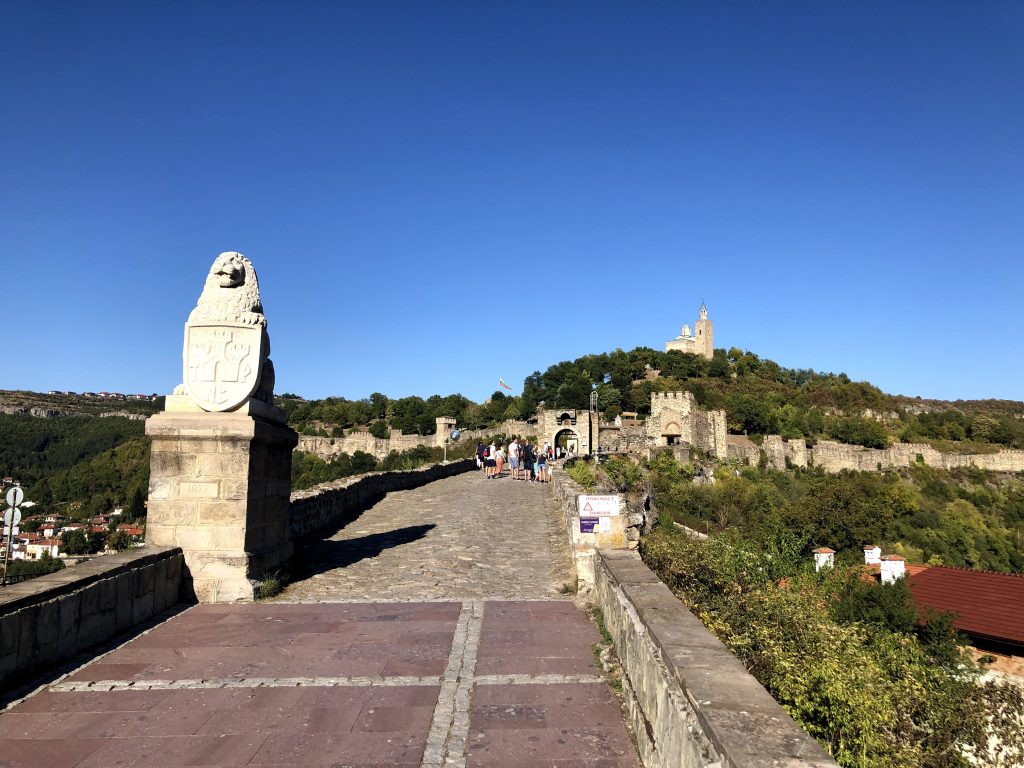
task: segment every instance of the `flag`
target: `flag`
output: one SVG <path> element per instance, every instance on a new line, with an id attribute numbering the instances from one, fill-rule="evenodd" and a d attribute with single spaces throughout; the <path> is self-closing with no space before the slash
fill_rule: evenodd
<path id="1" fill-rule="evenodd" d="M 512 392 L 512 388 L 510 386 L 506 384 L 502 378 L 499 378 L 499 386 Z"/>

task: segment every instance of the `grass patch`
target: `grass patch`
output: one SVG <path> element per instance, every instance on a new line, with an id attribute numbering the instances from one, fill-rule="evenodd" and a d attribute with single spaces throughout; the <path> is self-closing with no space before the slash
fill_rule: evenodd
<path id="1" fill-rule="evenodd" d="M 567 582 L 560 587 L 559 590 L 560 593 L 566 595 L 573 595 L 577 594 L 578 588 L 577 582 Z"/>
<path id="2" fill-rule="evenodd" d="M 282 592 L 286 582 L 279 572 L 275 572 L 264 577 L 257 587 L 255 595 L 255 600 L 265 600 L 274 597 Z"/>

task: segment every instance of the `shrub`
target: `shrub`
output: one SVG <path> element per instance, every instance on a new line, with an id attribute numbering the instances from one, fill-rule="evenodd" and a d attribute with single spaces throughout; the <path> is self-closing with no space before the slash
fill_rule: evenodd
<path id="1" fill-rule="evenodd" d="M 587 462 L 580 460 L 576 460 L 573 464 L 565 469 L 571 478 L 586 490 L 591 490 L 595 487 L 597 480 L 592 466 Z"/>
<path id="2" fill-rule="evenodd" d="M 641 541 L 642 558 L 681 597 L 803 727 L 830 751 L 842 766 L 866 768 L 912 765 L 933 768 L 966 768 L 972 764 L 1009 765 L 1024 752 L 1024 692 L 1012 685 L 978 685 L 974 670 L 959 651 L 949 665 L 936 665 L 934 655 L 911 635 L 853 619 L 849 624 L 834 620 L 827 607 L 831 599 L 827 580 L 805 568 L 780 585 L 772 576 L 775 558 L 739 538 L 696 541 L 659 529 Z M 892 593 L 879 603 L 854 610 L 891 616 L 896 625 L 904 622 L 898 594 Z"/>

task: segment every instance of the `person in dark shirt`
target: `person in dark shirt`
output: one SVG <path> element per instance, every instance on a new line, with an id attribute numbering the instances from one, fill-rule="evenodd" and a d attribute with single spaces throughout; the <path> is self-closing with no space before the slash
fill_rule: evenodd
<path id="1" fill-rule="evenodd" d="M 532 482 L 533 480 L 533 468 L 535 460 L 534 447 L 528 443 L 524 443 L 522 447 L 522 466 L 521 468 L 525 470 L 525 479 Z"/>

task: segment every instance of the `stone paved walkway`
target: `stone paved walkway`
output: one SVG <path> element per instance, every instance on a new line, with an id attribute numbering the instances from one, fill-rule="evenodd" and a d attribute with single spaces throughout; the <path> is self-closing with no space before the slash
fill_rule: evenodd
<path id="1" fill-rule="evenodd" d="M 434 482 L 415 490 L 393 493 L 329 539 L 298 548 L 296 555 L 300 570 L 305 567 L 305 577 L 290 586 L 279 599 L 285 601 L 416 599 L 528 598 L 557 597 L 561 586 L 575 581 L 568 554 L 567 538 L 546 485 L 503 478 L 489 481 L 476 471 Z"/>
<path id="2" fill-rule="evenodd" d="M 305 551 L 327 558 L 319 576 L 295 583 L 284 597 L 293 602 L 193 606 L 0 714 L 0 768 L 173 768 L 183 766 L 309 767 L 386 766 L 533 768 L 637 768 L 638 762 L 616 700 L 593 660 L 598 631 L 571 600 L 552 598 L 567 578 L 564 543 L 545 488 L 506 480 L 485 481 L 474 473 L 387 498 L 337 536 Z M 363 602 L 378 589 L 394 601 Z M 421 525 L 416 535 L 400 531 Z"/>

